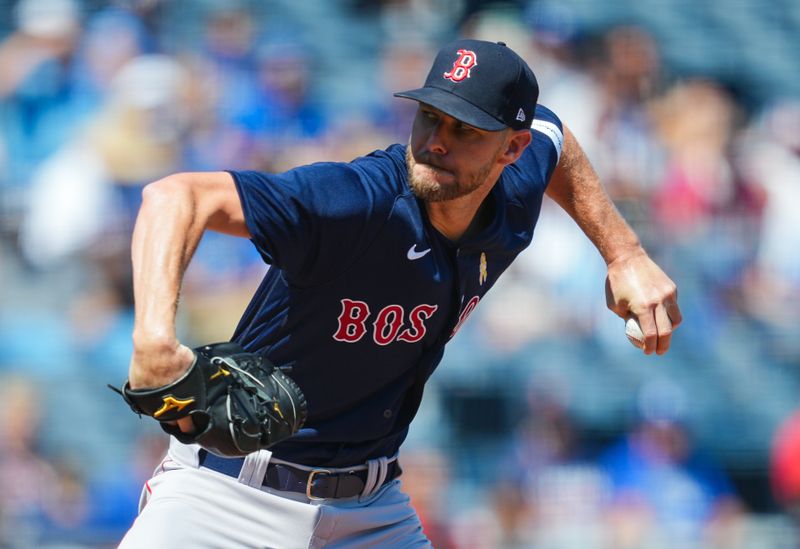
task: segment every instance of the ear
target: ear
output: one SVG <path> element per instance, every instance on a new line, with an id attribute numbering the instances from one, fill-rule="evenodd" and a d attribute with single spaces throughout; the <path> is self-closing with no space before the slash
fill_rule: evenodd
<path id="1" fill-rule="evenodd" d="M 526 130 L 517 130 L 512 132 L 510 137 L 500 158 L 500 162 L 504 164 L 511 164 L 517 160 L 532 141 L 531 130 L 524 129 Z"/>

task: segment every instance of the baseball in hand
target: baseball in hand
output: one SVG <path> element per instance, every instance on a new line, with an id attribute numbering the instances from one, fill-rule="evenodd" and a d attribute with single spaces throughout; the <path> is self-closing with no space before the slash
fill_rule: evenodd
<path id="1" fill-rule="evenodd" d="M 625 332 L 627 337 L 631 344 L 640 349 L 644 347 L 644 335 L 638 320 L 634 317 L 630 317 L 626 320 L 625 327 Z"/>

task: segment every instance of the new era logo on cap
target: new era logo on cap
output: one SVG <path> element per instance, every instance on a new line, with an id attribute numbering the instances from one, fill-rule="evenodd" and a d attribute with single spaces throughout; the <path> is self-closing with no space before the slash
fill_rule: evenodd
<path id="1" fill-rule="evenodd" d="M 440 49 L 422 88 L 396 93 L 395 96 L 413 99 L 431 106 L 472 126 L 489 131 L 497 131 L 505 128 L 520 129 L 529 129 L 538 97 L 538 84 L 532 71 L 522 58 L 504 44 L 477 40 L 458 40 Z"/>

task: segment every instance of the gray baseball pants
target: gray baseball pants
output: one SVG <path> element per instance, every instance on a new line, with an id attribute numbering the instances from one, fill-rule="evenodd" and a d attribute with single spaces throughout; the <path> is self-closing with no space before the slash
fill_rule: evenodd
<path id="1" fill-rule="evenodd" d="M 388 482 L 370 495 L 339 499 L 309 500 L 304 494 L 277 491 L 260 485 L 271 453 L 263 450 L 247 462 L 252 466 L 237 479 L 197 465 L 196 449 L 192 458 L 191 447 L 172 443 L 169 454 L 145 487 L 138 517 L 122 541 L 120 549 L 173 549 L 177 547 L 190 547 L 194 549 L 310 549 L 325 548 L 348 549 L 377 547 L 384 548 L 432 548 L 422 530 L 421 523 L 406 494 L 401 491 L 399 479 Z"/>

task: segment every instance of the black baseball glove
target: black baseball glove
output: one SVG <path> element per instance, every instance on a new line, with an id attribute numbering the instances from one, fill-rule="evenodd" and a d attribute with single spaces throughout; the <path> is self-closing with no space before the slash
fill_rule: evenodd
<path id="1" fill-rule="evenodd" d="M 301 428 L 307 416 L 306 400 L 298 386 L 281 369 L 275 368 L 263 355 L 245 352 L 237 343 L 219 343 L 194 349 L 195 361 L 183 376 L 171 384 L 153 389 L 131 389 L 127 381 L 121 390 L 114 388 L 137 414 L 144 414 L 157 419 L 164 430 L 184 443 L 198 443 L 210 452 L 225 457 L 242 456 L 270 446 L 291 436 Z M 184 433 L 176 426 L 167 422 L 190 416 L 196 428 L 194 433 Z"/>

